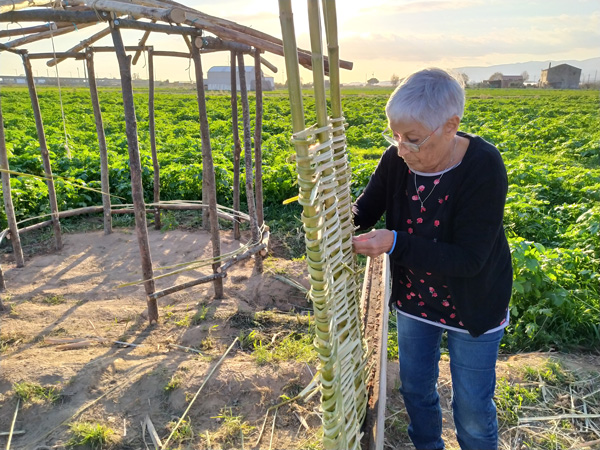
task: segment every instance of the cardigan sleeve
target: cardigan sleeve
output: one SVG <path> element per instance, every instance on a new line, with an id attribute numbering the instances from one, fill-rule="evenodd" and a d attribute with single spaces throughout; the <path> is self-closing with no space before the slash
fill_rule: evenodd
<path id="1" fill-rule="evenodd" d="M 504 233 L 503 224 L 503 214 L 508 186 L 506 170 L 499 153 L 496 148 L 488 144 L 488 148 L 477 147 L 473 149 L 477 153 L 474 163 L 459 166 L 460 184 L 454 196 L 455 205 L 451 216 L 447 218 L 451 227 L 444 242 L 414 236 L 398 230 L 396 245 L 390 256 L 396 262 L 405 266 L 434 273 L 440 276 L 461 277 L 471 277 L 477 275 L 484 266 L 497 242 L 499 234 Z"/>
<path id="2" fill-rule="evenodd" d="M 376 168 L 363 192 L 353 205 L 352 210 L 355 225 L 359 231 L 366 230 L 375 225 L 382 216 L 386 209 L 386 200 L 388 193 L 388 175 L 394 162 L 392 158 L 397 156 L 397 152 L 395 147 L 391 146 L 382 156 Z"/>

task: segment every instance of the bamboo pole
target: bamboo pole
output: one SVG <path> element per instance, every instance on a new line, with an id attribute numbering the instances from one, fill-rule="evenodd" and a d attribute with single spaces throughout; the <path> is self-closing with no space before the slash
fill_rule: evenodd
<path id="1" fill-rule="evenodd" d="M 95 121 L 99 147 L 101 171 L 101 184 L 102 191 L 104 234 L 109 235 L 112 231 L 111 202 L 110 197 L 109 172 L 107 150 L 106 140 L 97 88 L 93 52 L 88 48 L 85 53 L 86 55 L 86 65 L 88 73 L 88 80 Z"/>
<path id="2" fill-rule="evenodd" d="M 255 175 L 255 194 L 256 200 L 257 222 L 260 227 L 264 222 L 263 199 L 262 168 L 262 135 L 263 113 L 263 98 L 261 60 L 260 52 L 257 48 L 254 55 L 255 87 L 255 118 L 254 141 Z"/>
<path id="3" fill-rule="evenodd" d="M 156 50 L 153 52 L 154 56 L 169 57 L 178 57 L 187 59 L 191 58 L 191 54 L 189 53 L 180 52 L 162 51 L 158 51 Z"/>
<path id="4" fill-rule="evenodd" d="M 147 295 L 153 294 L 154 289 L 152 262 L 149 243 L 141 173 L 141 164 L 138 144 L 137 127 L 133 94 L 131 71 L 131 60 L 126 54 L 121 35 L 118 29 L 112 27 L 111 31 L 120 70 L 123 102 L 124 106 L 131 178 L 132 194 L 135 212 L 136 233 L 140 250 L 141 261 L 145 290 Z M 158 307 L 155 299 L 147 298 L 148 318 L 150 323 L 158 321 Z"/>
<path id="5" fill-rule="evenodd" d="M 0 0 L 0 13 L 4 13 L 18 10 L 23 9 L 34 6 L 47 6 L 52 4 L 52 2 L 47 0 Z"/>
<path id="6" fill-rule="evenodd" d="M 0 30 L 0 38 L 10 37 L 17 36 L 24 36 L 30 34 L 42 32 L 50 30 L 57 30 L 57 25 L 53 22 L 49 22 L 43 25 L 27 27 L 12 29 L 4 30 Z"/>
<path id="7" fill-rule="evenodd" d="M 82 41 L 65 52 L 79 52 L 84 49 L 85 49 L 95 42 L 96 42 L 104 37 L 110 35 L 111 31 L 110 27 L 109 27 L 101 31 Z M 52 67 L 61 62 L 67 58 L 62 57 L 58 57 L 51 60 L 46 63 L 48 67 Z"/>
<path id="8" fill-rule="evenodd" d="M 72 58 L 77 60 L 81 60 L 85 59 L 85 53 L 65 52 L 45 52 L 43 53 L 29 53 L 28 56 L 30 60 L 44 59 L 53 58 L 62 58 L 63 60 L 68 58 Z"/>
<path id="9" fill-rule="evenodd" d="M 252 241 L 256 243 L 260 240 L 258 219 L 257 219 L 255 199 L 253 189 L 253 174 L 251 144 L 249 106 L 243 54 L 237 53 L 237 59 L 240 84 L 240 88 L 242 108 L 243 124 L 244 144 L 245 166 L 245 179 L 246 193 L 248 209 L 248 213 L 250 217 Z M 262 262 L 262 258 L 255 258 L 255 272 L 262 273 L 263 266 Z"/>
<path id="10" fill-rule="evenodd" d="M 148 108 L 149 114 L 148 118 L 149 122 L 149 128 L 151 151 L 154 171 L 153 180 L 153 185 L 154 203 L 156 204 L 160 202 L 160 168 L 158 160 L 156 145 L 155 118 L 155 92 L 154 71 L 153 50 L 151 47 L 148 52 L 149 94 L 149 99 Z M 160 230 L 161 228 L 161 216 L 159 208 L 157 204 L 154 208 L 154 215 L 155 229 Z"/>
<path id="11" fill-rule="evenodd" d="M 261 56 L 260 60 L 262 64 L 266 66 L 268 68 L 274 73 L 277 73 L 278 71 L 277 67 L 275 66 L 263 57 Z"/>
<path id="12" fill-rule="evenodd" d="M 193 27 L 158 24 L 154 22 L 142 22 L 137 20 L 123 19 L 119 19 L 114 24 L 120 28 L 141 30 L 146 32 L 140 41 L 139 45 L 145 45 L 148 38 L 144 39 L 145 36 L 151 32 L 158 32 L 168 34 L 168 35 L 177 34 L 193 36 L 201 36 L 203 31 Z"/>
<path id="13" fill-rule="evenodd" d="M 149 295 L 149 297 L 156 300 L 157 299 L 173 293 L 181 291 L 197 285 L 202 284 L 213 281 L 217 282 L 218 279 L 222 285 L 222 279 L 228 275 L 225 271 L 220 273 L 214 273 L 210 275 L 199 278 L 188 282 L 173 286 L 169 288 L 159 291 L 153 292 L 155 293 Z"/>
<path id="14" fill-rule="evenodd" d="M 213 254 L 213 258 L 219 258 L 221 254 L 220 245 L 220 236 L 218 219 L 217 214 L 217 198 L 215 177 L 210 139 L 210 134 L 207 113 L 201 57 L 197 45 L 192 45 L 192 57 L 194 62 L 196 77 L 198 109 L 199 108 L 203 172 L 204 176 L 203 181 L 203 204 L 205 196 L 204 188 L 206 185 L 206 198 L 208 198 L 211 239 Z M 216 278 L 214 282 L 215 298 L 223 298 L 223 282 L 222 278 Z M 212 264 L 213 273 L 218 273 L 221 264 L 218 260 Z"/>
<path id="15" fill-rule="evenodd" d="M 139 42 L 139 46 L 145 46 L 148 39 L 150 35 L 151 31 L 150 29 L 146 29 L 144 34 L 140 40 Z M 132 65 L 136 65 L 138 60 L 141 55 L 141 50 L 137 50 L 133 58 Z M 156 19 L 152 19 L 151 24 L 152 24 L 156 23 Z"/>
<path id="16" fill-rule="evenodd" d="M 240 210 L 240 163 L 241 147 L 239 133 L 237 91 L 236 60 L 237 56 L 235 51 L 231 51 L 230 75 L 231 85 L 231 98 L 232 120 L 232 132 L 234 145 L 233 158 L 233 208 L 236 212 Z M 234 240 L 240 240 L 241 236 L 239 223 L 236 219 L 233 224 L 234 236 Z"/>
<path id="17" fill-rule="evenodd" d="M 252 47 L 248 45 L 244 44 L 221 39 L 208 36 L 200 36 L 195 38 L 196 44 L 200 49 L 207 50 L 228 50 L 246 53 L 252 53 Z"/>
<path id="18" fill-rule="evenodd" d="M 5 138 L 1 100 L 0 96 L 0 167 L 2 170 L 2 186 L 4 205 L 12 243 L 13 253 L 15 258 L 16 266 L 20 268 L 24 266 L 24 258 L 19 234 L 16 219 L 12 198 L 10 182 L 10 175 L 7 171 L 9 170 L 9 164 Z"/>
<path id="19" fill-rule="evenodd" d="M 77 25 L 74 24 L 63 27 L 56 30 L 51 30 L 27 36 L 7 42 L 4 45 L 9 48 L 13 48 L 32 43 L 37 41 L 55 37 L 69 33 L 76 30 L 80 30 L 95 25 L 95 23 L 85 23 Z"/>
<path id="20" fill-rule="evenodd" d="M 55 244 L 55 248 L 59 250 L 63 248 L 60 223 L 58 217 L 58 208 L 54 183 L 52 176 L 52 170 L 47 145 L 42 118 L 31 65 L 28 57 L 25 53 L 22 57 L 32 106 L 35 119 L 37 132 L 46 179 L 46 183 L 48 187 L 48 192 L 53 224 Z"/>

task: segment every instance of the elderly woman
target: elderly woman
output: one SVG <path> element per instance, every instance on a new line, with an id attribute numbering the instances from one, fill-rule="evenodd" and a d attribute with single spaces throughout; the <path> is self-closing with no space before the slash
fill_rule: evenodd
<path id="1" fill-rule="evenodd" d="M 391 146 L 386 150 L 362 195 L 357 200 L 353 209 L 355 224 L 362 230 L 373 227 L 385 212 L 387 229 L 375 230 L 355 237 L 353 243 L 355 252 L 374 257 L 384 253 L 389 254 L 392 270 L 392 290 L 390 303 L 397 315 L 401 391 L 410 420 L 408 432 L 417 449 L 443 449 L 442 416 L 437 389 L 438 367 L 442 334 L 446 331 L 452 378 L 453 396 L 452 403 L 457 439 L 462 449 L 483 450 L 497 449 L 497 416 L 493 399 L 495 387 L 495 368 L 500 340 L 508 323 L 508 308 L 512 283 L 512 269 L 509 249 L 503 228 L 503 212 L 507 191 L 507 174 L 498 150 L 480 137 L 458 131 L 464 108 L 465 96 L 461 82 L 443 70 L 431 68 L 413 73 L 402 82 L 390 97 L 386 107 L 389 126 L 384 135 Z"/>

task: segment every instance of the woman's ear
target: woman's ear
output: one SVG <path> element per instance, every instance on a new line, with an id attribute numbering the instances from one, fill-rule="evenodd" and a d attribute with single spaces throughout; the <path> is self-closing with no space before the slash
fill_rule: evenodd
<path id="1" fill-rule="evenodd" d="M 457 133 L 460 122 L 460 119 L 456 114 L 446 121 L 446 122 L 443 127 L 443 132 L 448 134 L 452 136 L 452 137 Z"/>

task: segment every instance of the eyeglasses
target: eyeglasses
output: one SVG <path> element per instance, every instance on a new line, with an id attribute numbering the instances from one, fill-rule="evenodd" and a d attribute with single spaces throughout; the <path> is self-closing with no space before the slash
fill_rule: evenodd
<path id="1" fill-rule="evenodd" d="M 398 140 L 394 134 L 390 135 L 391 134 L 385 133 L 389 130 L 388 126 L 382 133 L 382 135 L 386 141 L 392 145 L 397 146 L 399 151 L 401 145 L 402 146 L 411 152 L 416 153 L 420 151 L 420 147 L 424 145 L 433 134 L 437 131 L 438 127 L 429 134 L 420 144 L 416 144 Z"/>

